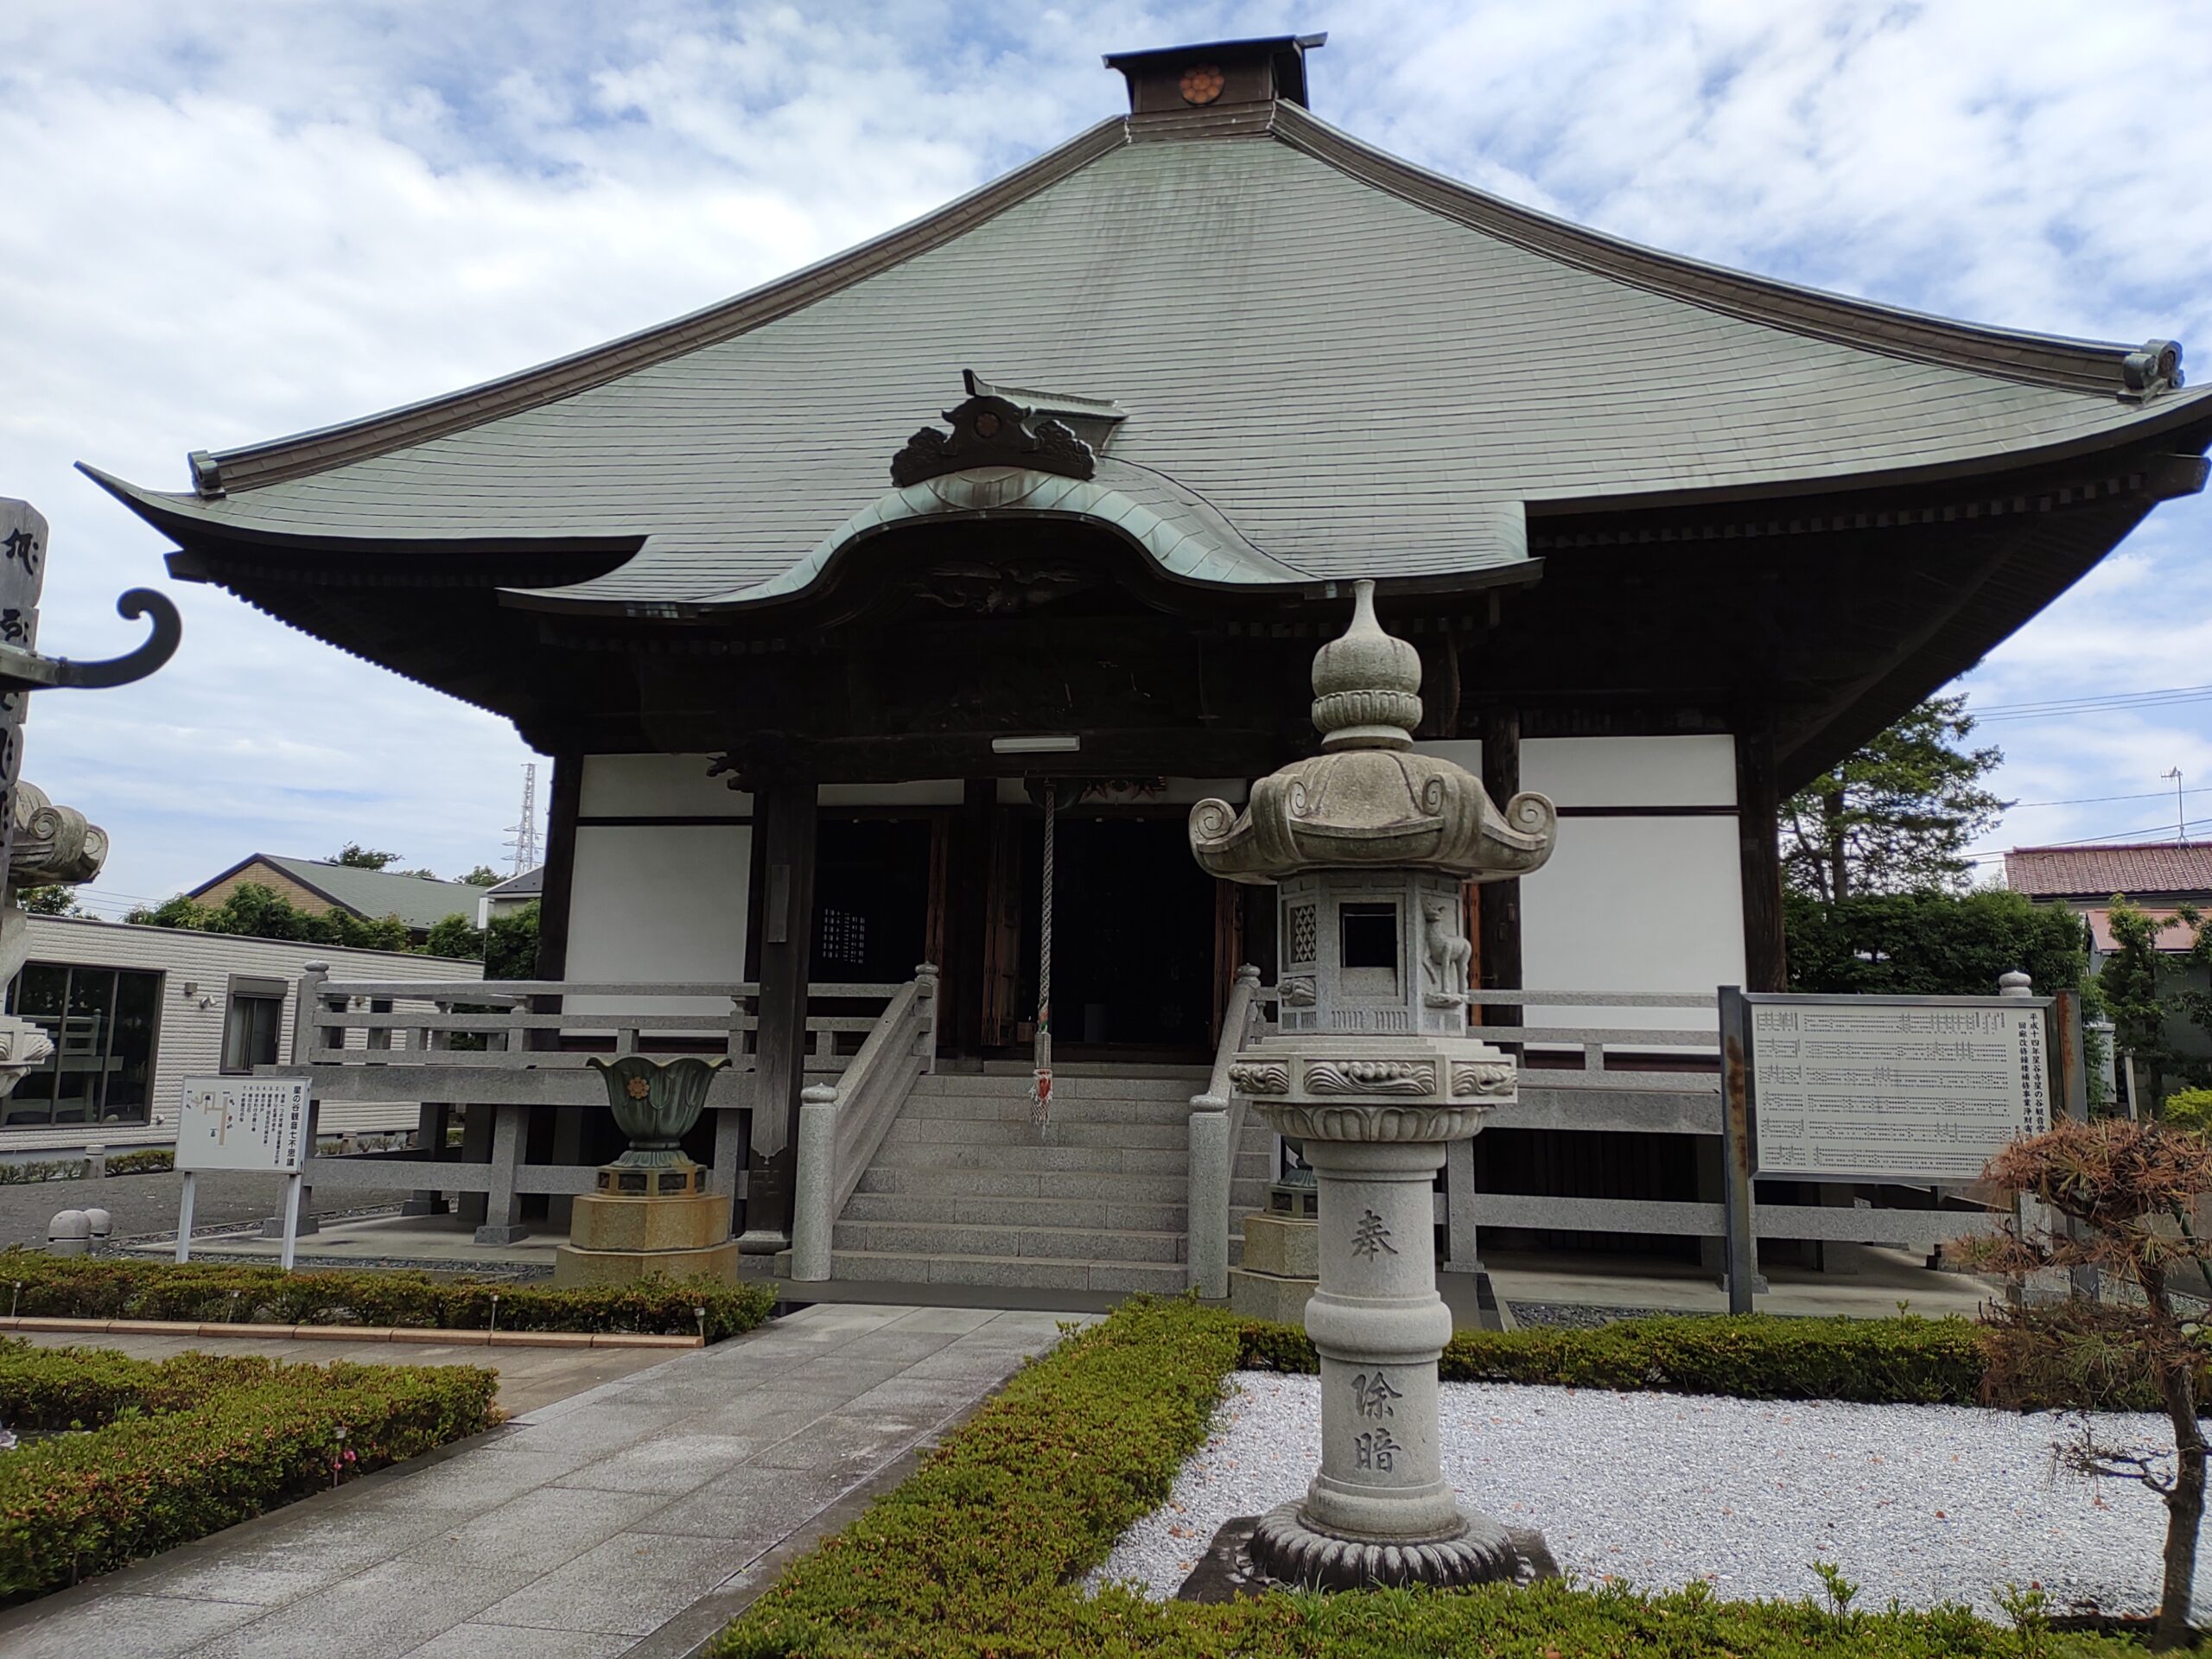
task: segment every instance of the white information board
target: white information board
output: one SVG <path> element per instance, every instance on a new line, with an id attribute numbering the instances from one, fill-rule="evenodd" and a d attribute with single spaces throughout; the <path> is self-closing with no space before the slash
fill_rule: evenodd
<path id="1" fill-rule="evenodd" d="M 1986 1160 L 2010 1141 L 2050 1128 L 2050 1078 L 2044 1001 L 2021 998 L 1904 998 L 1748 996 L 1748 1058 L 1758 1175 L 1885 1181 L 1911 1185 L 1966 1185 L 1979 1179 Z"/>
<path id="2" fill-rule="evenodd" d="M 308 1095 L 308 1081 L 239 1077 L 188 1078 L 185 1081 L 175 1151 L 176 1167 L 182 1171 L 215 1170 L 297 1173 L 302 1168 Z"/>

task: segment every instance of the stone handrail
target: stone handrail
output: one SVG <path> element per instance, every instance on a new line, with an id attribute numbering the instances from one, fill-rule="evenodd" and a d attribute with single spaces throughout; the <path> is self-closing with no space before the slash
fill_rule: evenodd
<path id="1" fill-rule="evenodd" d="M 611 1039 L 615 1053 L 634 1052 L 647 1040 L 657 1049 L 721 1053 L 737 1071 L 752 1066 L 759 985 L 734 982 L 464 981 L 335 981 L 319 964 L 308 964 L 299 980 L 294 1063 L 300 1065 L 461 1066 L 516 1071 L 582 1068 L 589 1054 L 563 1039 L 583 1039 L 595 1050 Z M 880 1025 L 878 1014 L 809 1014 L 807 1071 L 835 1072 L 851 1064 L 850 1042 Z M 910 987 L 837 982 L 809 985 L 809 1000 L 891 1000 Z M 695 999 L 710 1005 L 687 1011 L 665 1007 L 672 999 Z M 577 1009 L 575 1001 L 590 998 L 599 1006 Z"/>
<path id="2" fill-rule="evenodd" d="M 938 969 L 932 963 L 918 966 L 914 980 L 899 988 L 835 1085 L 814 1084 L 804 1090 L 798 1133 L 791 1275 L 794 1281 L 821 1281 L 830 1277 L 832 1237 L 836 1222 L 907 1099 L 916 1078 L 934 1068 Z"/>
<path id="3" fill-rule="evenodd" d="M 1233 1089 L 1230 1071 L 1236 1055 L 1249 1045 L 1263 1019 L 1258 969 L 1247 963 L 1238 969 L 1223 1015 L 1221 1034 L 1208 1087 L 1191 1101 L 1185 1227 L 1188 1280 L 1203 1298 L 1223 1299 L 1228 1294 L 1230 1194 L 1248 1101 Z"/>

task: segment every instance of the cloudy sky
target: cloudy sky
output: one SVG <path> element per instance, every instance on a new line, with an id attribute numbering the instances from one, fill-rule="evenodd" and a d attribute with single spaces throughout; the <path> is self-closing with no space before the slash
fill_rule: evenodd
<path id="1" fill-rule="evenodd" d="M 186 485 L 184 456 L 345 419 L 512 370 L 715 301 L 926 210 L 1124 105 L 1102 51 L 1325 28 L 1312 76 L 1318 113 L 1389 149 L 1513 199 L 1648 243 L 1788 279 L 1960 317 L 2121 341 L 2177 337 L 2212 366 L 2212 40 L 2202 0 L 1946 0 L 1887 5 L 1840 0 L 1570 0 L 1304 5 L 900 3 L 822 6 L 442 0 L 13 0 L 0 11 L 0 486 L 41 506 L 54 524 L 41 643 L 69 656 L 107 656 L 137 637 L 111 609 L 123 587 L 165 582 L 162 541 L 69 469 L 79 458 L 164 488 Z M 105 912 L 193 884 L 254 849 L 321 855 L 358 838 L 448 873 L 500 859 L 528 753 L 504 724 L 316 645 L 215 590 L 177 584 L 187 641 L 169 669 L 130 690 L 40 697 L 29 737 L 29 776 L 109 827 L 115 850 L 91 901 Z M 1966 683 L 1986 709 L 2212 683 L 2212 502 L 2164 505 L 2147 527 Z M 1992 721 L 2016 809 L 1991 845 L 2173 831 L 2177 766 L 2196 833 L 2212 833 L 2212 699 Z"/>

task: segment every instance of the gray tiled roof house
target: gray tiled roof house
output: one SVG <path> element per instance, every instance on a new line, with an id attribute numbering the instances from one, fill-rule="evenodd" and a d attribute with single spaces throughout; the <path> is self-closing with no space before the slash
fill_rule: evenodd
<path id="1" fill-rule="evenodd" d="M 258 865 L 267 866 L 335 906 L 369 921 L 395 917 L 412 931 L 422 932 L 456 913 L 474 919 L 483 889 L 474 885 L 314 860 L 256 853 L 191 891 L 194 898 Z"/>

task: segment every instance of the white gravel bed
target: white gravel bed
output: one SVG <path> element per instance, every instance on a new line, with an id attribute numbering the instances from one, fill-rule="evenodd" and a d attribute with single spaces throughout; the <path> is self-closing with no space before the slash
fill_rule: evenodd
<path id="1" fill-rule="evenodd" d="M 2000 1619 L 1992 1591 L 2040 1582 L 2056 1611 L 2092 1605 L 2116 1614 L 2154 1611 L 2165 1514 L 2158 1497 L 2134 1482 L 2085 1479 L 2054 1471 L 2053 1445 L 2076 1433 L 2078 1417 L 1927 1406 L 1876 1406 L 1457 1383 L 1443 1386 L 1443 1466 L 1465 1505 L 1484 1509 L 1510 1526 L 1539 1528 L 1564 1572 L 1588 1582 L 1613 1577 L 1656 1590 L 1703 1578 L 1728 1598 L 1821 1598 L 1810 1561 L 1833 1561 L 1859 1586 L 1859 1607 L 1965 1603 Z M 1205 1446 L 1187 1462 L 1164 1506 L 1131 1528 L 1090 1581 L 1128 1580 L 1152 1597 L 1171 1597 L 1224 1522 L 1302 1496 L 1319 1455 L 1318 1378 L 1237 1372 Z M 2101 1437 L 2146 1448 L 2171 1445 L 2163 1417 L 2100 1414 Z M 2212 1592 L 2212 1551 L 2197 1577 L 2198 1605 Z"/>

